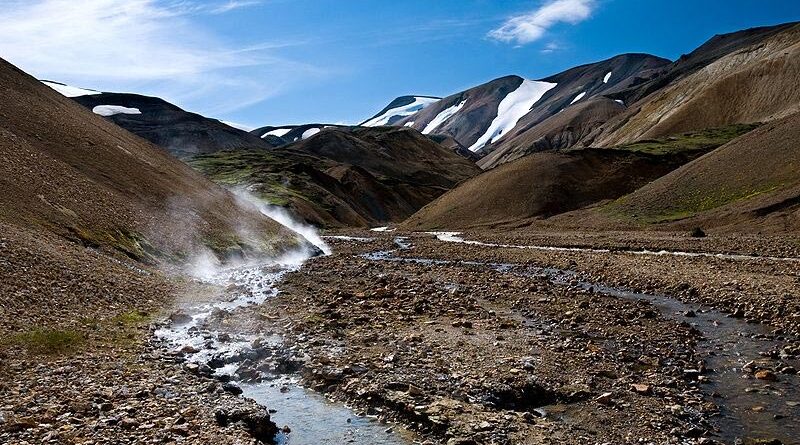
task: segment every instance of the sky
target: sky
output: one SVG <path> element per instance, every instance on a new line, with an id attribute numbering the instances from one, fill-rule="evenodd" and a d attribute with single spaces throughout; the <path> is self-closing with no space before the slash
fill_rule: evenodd
<path id="1" fill-rule="evenodd" d="M 577 65 L 602 60 L 624 52 L 646 52 L 673 60 L 695 48 L 714 35 L 752 27 L 800 20 L 800 0 L 193 0 L 0 0 L 0 56 L 39 78 L 102 91 L 131 92 L 161 97 L 190 111 L 252 127 L 316 122 L 356 124 L 372 116 L 397 96 L 410 94 L 445 96 L 511 73 L 535 80 Z"/>

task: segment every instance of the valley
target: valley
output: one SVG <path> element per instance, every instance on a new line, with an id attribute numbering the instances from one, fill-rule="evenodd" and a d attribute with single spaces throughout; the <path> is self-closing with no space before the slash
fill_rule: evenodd
<path id="1" fill-rule="evenodd" d="M 533 78 L 501 73 L 467 84 L 451 81 L 445 94 L 409 93 L 389 81 L 379 86 L 388 99 L 350 123 L 324 119 L 346 103 L 314 103 L 308 121 L 262 119 L 250 127 L 189 111 L 164 98 L 39 78 L 0 58 L 0 444 L 212 444 L 515 445 L 519 444 L 800 445 L 800 92 L 800 21 L 705 36 L 705 42 L 672 60 L 643 52 L 611 53 Z M 261 47 L 221 54 L 243 74 L 261 64 L 246 56 Z M 267 94 L 274 105 L 289 108 L 267 79 L 245 84 L 250 95 Z M 193 13 L 216 15 L 261 2 L 232 2 L 208 12 L 196 4 Z M 219 85 L 237 84 L 239 77 L 214 78 Z M 550 0 L 546 6 L 576 6 L 573 1 Z M 342 98 L 368 93 L 364 91 L 333 91 Z M 428 77 L 419 66 L 409 82 Z M 301 73 L 311 65 L 287 63 Z"/>

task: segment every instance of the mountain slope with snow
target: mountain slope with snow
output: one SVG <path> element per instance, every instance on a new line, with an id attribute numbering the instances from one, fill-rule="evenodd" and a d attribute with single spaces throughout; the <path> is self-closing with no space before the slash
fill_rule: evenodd
<path id="1" fill-rule="evenodd" d="M 44 84 L 131 132 L 149 141 L 166 149 L 171 153 L 181 158 L 223 150 L 250 148 L 268 149 L 274 145 L 247 132 L 217 120 L 186 111 L 162 99 L 138 94 L 101 92 L 73 87 L 50 81 L 43 81 Z"/>
<path id="2" fill-rule="evenodd" d="M 394 100 L 382 110 L 374 116 L 359 125 L 368 127 L 392 125 L 403 119 L 413 115 L 434 103 L 438 102 L 440 98 L 425 96 L 401 96 Z"/>

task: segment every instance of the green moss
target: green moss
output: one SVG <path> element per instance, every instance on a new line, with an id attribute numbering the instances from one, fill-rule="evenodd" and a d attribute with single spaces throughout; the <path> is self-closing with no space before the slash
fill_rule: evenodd
<path id="1" fill-rule="evenodd" d="M 140 311 L 129 311 L 124 313 L 123 313 L 116 316 L 111 319 L 111 322 L 118 325 L 123 326 L 131 327 L 140 326 L 145 324 L 149 324 L 151 317 L 150 315 L 144 312 Z"/>
<path id="2" fill-rule="evenodd" d="M 246 186 L 252 190 L 257 197 L 272 205 L 287 206 L 298 200 L 306 201 L 311 204 L 325 207 L 325 195 L 318 188 L 304 170 L 298 167 L 306 161 L 299 155 L 297 159 L 279 158 L 264 150 L 236 150 L 196 156 L 188 161 L 191 166 L 216 183 L 226 186 Z M 323 169 L 326 166 L 317 166 Z"/>
<path id="3" fill-rule="evenodd" d="M 729 126 L 679 134 L 656 139 L 638 141 L 634 143 L 616 147 L 614 149 L 654 154 L 655 155 L 714 149 L 728 142 L 749 132 L 762 124 L 735 124 Z"/>
<path id="4" fill-rule="evenodd" d="M 83 244 L 88 247 L 97 248 L 106 247 L 117 251 L 137 261 L 148 263 L 152 263 L 155 257 L 163 255 L 160 251 L 151 245 L 144 237 L 137 233 L 124 229 L 118 229 L 111 231 L 93 231 L 85 229 L 81 227 L 70 227 L 70 232 Z"/>
<path id="5" fill-rule="evenodd" d="M 604 206 L 601 211 L 610 216 L 643 224 L 655 224 L 676 221 L 692 217 L 700 213 L 730 204 L 737 201 L 749 199 L 756 196 L 773 191 L 781 187 L 781 184 L 766 184 L 754 189 L 726 190 L 718 190 L 709 194 L 699 194 L 679 200 L 667 208 L 652 211 L 642 210 L 642 214 L 631 214 L 631 210 L 626 208 L 630 194 Z"/>
<path id="6" fill-rule="evenodd" d="M 6 346 L 20 346 L 32 352 L 40 354 L 63 354 L 73 352 L 85 341 L 83 335 L 76 331 L 46 328 L 39 328 L 13 335 L 7 338 L 4 342 Z"/>

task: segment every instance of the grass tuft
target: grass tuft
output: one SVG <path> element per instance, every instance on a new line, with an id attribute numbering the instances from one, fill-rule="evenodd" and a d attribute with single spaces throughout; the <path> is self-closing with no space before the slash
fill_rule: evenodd
<path id="1" fill-rule="evenodd" d="M 46 328 L 38 328 L 29 331 L 13 335 L 8 338 L 8 344 L 22 347 L 32 352 L 39 354 L 65 354 L 75 351 L 85 340 L 82 334 L 76 331 Z"/>

